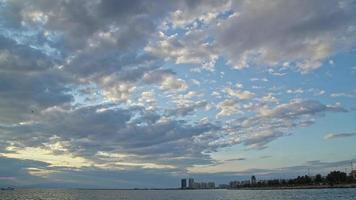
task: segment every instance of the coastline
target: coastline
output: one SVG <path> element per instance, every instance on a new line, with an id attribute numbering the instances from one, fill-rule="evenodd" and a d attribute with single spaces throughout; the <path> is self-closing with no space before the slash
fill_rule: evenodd
<path id="1" fill-rule="evenodd" d="M 289 190 L 308 189 L 336 189 L 345 188 L 343 189 L 352 188 L 356 188 L 356 184 L 348 184 L 346 185 L 336 185 L 332 186 L 328 185 L 319 185 L 301 186 L 290 186 L 272 187 L 253 187 L 237 188 L 233 188 L 227 190 Z"/>

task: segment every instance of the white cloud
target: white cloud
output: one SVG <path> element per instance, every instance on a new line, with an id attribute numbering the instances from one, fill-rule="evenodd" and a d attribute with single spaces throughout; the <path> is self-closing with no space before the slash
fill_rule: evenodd
<path id="1" fill-rule="evenodd" d="M 163 90 L 186 90 L 188 87 L 186 83 L 183 79 L 172 77 L 174 76 L 167 76 L 169 77 L 165 77 L 161 84 L 160 88 Z"/>
<path id="2" fill-rule="evenodd" d="M 179 35 L 174 35 L 168 36 L 161 32 L 160 31 L 160 35 L 156 41 L 150 43 L 145 47 L 145 51 L 152 54 L 160 57 L 166 60 L 171 60 L 178 64 L 194 64 L 207 70 L 213 70 L 215 66 L 218 56 L 214 51 L 214 47 L 208 43 L 203 41 L 208 37 L 201 32 L 192 32 L 180 39 Z"/>
<path id="3" fill-rule="evenodd" d="M 304 92 L 304 90 L 300 88 L 294 90 L 292 89 L 288 89 L 287 92 L 289 94 L 303 94 Z"/>
<path id="4" fill-rule="evenodd" d="M 268 93 L 268 95 L 262 97 L 261 100 L 263 102 L 280 103 L 279 102 L 279 101 L 275 96 L 274 97 L 272 93 Z"/>
<path id="5" fill-rule="evenodd" d="M 219 14 L 229 9 L 232 3 L 228 0 L 216 1 L 207 0 L 207 1 L 199 3 L 197 2 L 196 6 L 191 6 L 196 3 L 189 2 L 187 5 L 182 7 L 182 9 L 178 9 L 171 13 L 171 16 L 167 19 L 167 23 L 171 23 L 174 28 L 186 28 L 190 26 L 193 26 L 198 23 L 208 24 L 215 20 Z"/>
<path id="6" fill-rule="evenodd" d="M 150 110 L 154 110 L 157 105 L 157 102 L 155 97 L 155 93 L 151 90 L 152 91 L 144 91 L 141 93 L 141 97 L 138 99 L 138 103 L 139 102 L 141 106 L 145 106 L 146 104 L 147 108 L 145 109 Z"/>
<path id="7" fill-rule="evenodd" d="M 122 82 L 118 80 L 117 80 L 115 76 L 106 76 L 108 77 L 103 77 L 100 82 L 100 85 L 103 91 L 103 94 L 106 99 L 110 101 L 127 101 L 129 100 L 132 93 L 136 88 L 132 83 L 126 82 Z"/>
<path id="8" fill-rule="evenodd" d="M 333 97 L 349 97 L 350 98 L 355 96 L 353 94 L 345 93 L 331 93 L 330 96 Z"/>
<path id="9" fill-rule="evenodd" d="M 231 100 L 225 100 L 219 103 L 218 103 L 216 107 L 220 110 L 219 113 L 217 113 L 216 117 L 219 118 L 224 116 L 228 116 L 241 113 L 242 112 L 241 109 L 240 105 L 235 100 L 229 99 Z"/>
<path id="10" fill-rule="evenodd" d="M 248 148 L 261 149 L 265 148 L 268 143 L 280 137 L 290 135 L 295 128 L 302 127 L 307 127 L 314 124 L 315 118 L 318 117 L 327 112 L 348 112 L 344 108 L 337 106 L 324 105 L 316 101 L 292 101 L 288 103 L 278 105 L 273 108 L 269 108 L 263 104 L 261 108 L 257 109 L 258 113 L 253 116 L 234 120 L 227 122 L 225 128 L 228 133 L 224 141 L 228 144 L 232 141 L 236 141 L 237 145 L 241 143 L 247 146 Z"/>
<path id="11" fill-rule="evenodd" d="M 250 99 L 255 96 L 255 93 L 245 90 L 236 90 L 236 91 L 230 88 L 226 88 L 225 91 L 229 96 L 233 97 L 237 97 L 238 99 L 245 100 Z"/>

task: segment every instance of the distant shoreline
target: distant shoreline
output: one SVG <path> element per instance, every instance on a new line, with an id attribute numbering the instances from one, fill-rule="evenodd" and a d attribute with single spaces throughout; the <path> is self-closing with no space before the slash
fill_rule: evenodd
<path id="1" fill-rule="evenodd" d="M 254 187 L 234 188 L 224 188 L 204 189 L 190 189 L 170 188 L 141 188 L 123 189 L 92 189 L 78 188 L 76 189 L 83 190 L 172 190 L 185 191 L 204 190 L 289 190 L 308 189 L 340 189 L 345 188 L 343 189 L 352 188 L 356 188 L 356 184 L 349 184 L 345 185 L 336 185 L 332 186 L 328 185 L 315 186 L 317 185 L 303 186 L 294 186 L 274 187 Z"/>
<path id="2" fill-rule="evenodd" d="M 346 188 L 344 189 L 351 188 L 356 188 L 356 184 L 349 184 L 347 185 L 336 185 L 332 186 L 328 185 L 316 186 L 310 185 L 312 186 L 291 186 L 273 187 L 251 187 L 237 188 L 232 188 L 227 190 L 290 190 L 307 189 L 335 189 Z"/>
<path id="3" fill-rule="evenodd" d="M 57 189 L 62 190 L 60 189 L 67 190 L 143 190 L 152 190 L 150 191 L 158 190 L 167 191 L 171 190 L 182 191 L 206 190 L 292 190 L 313 189 L 341 189 L 356 188 L 356 184 L 347 184 L 343 185 L 336 185 L 332 186 L 328 185 L 320 185 L 300 186 L 291 186 L 271 187 L 251 187 L 231 188 L 225 188 L 205 189 L 190 189 L 170 188 L 119 188 L 20 188 L 15 188 L 18 189 L 45 189 Z M 4 190 L 0 190 L 1 191 L 6 191 Z"/>

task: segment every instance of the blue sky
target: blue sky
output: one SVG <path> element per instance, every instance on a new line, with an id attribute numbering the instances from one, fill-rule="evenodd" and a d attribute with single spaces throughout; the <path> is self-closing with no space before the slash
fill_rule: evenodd
<path id="1" fill-rule="evenodd" d="M 176 187 L 181 177 L 193 177 L 197 179 L 222 183 L 255 175 L 260 179 L 304 175 L 309 168 L 313 174 L 337 170 L 350 171 L 350 162 L 356 162 L 356 86 L 356 25 L 355 2 L 351 0 L 326 1 L 322 0 L 302 1 L 263 0 L 219 1 L 116 1 L 112 0 L 90 1 L 72 0 L 40 1 L 1 0 L 0 8 L 0 185 L 12 185 L 22 187 L 81 187 L 104 188 L 157 187 Z"/>

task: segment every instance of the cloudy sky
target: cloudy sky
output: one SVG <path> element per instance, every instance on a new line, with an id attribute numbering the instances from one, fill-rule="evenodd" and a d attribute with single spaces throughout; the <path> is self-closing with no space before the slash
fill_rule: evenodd
<path id="1" fill-rule="evenodd" d="M 220 183 L 235 179 L 243 179 L 255 173 L 258 179 L 272 177 L 291 177 L 305 174 L 309 168 L 312 173 L 324 173 L 330 170 L 350 170 L 351 161 L 356 162 L 356 3 L 352 0 L 265 0 L 213 1 L 209 0 L 155 1 L 137 0 L 122 1 L 110 0 L 30 0 L 0 0 L 0 184 L 27 187 L 87 187 L 110 188 L 151 187 L 177 187 L 180 178 L 190 176 L 202 181 L 212 180 Z"/>

